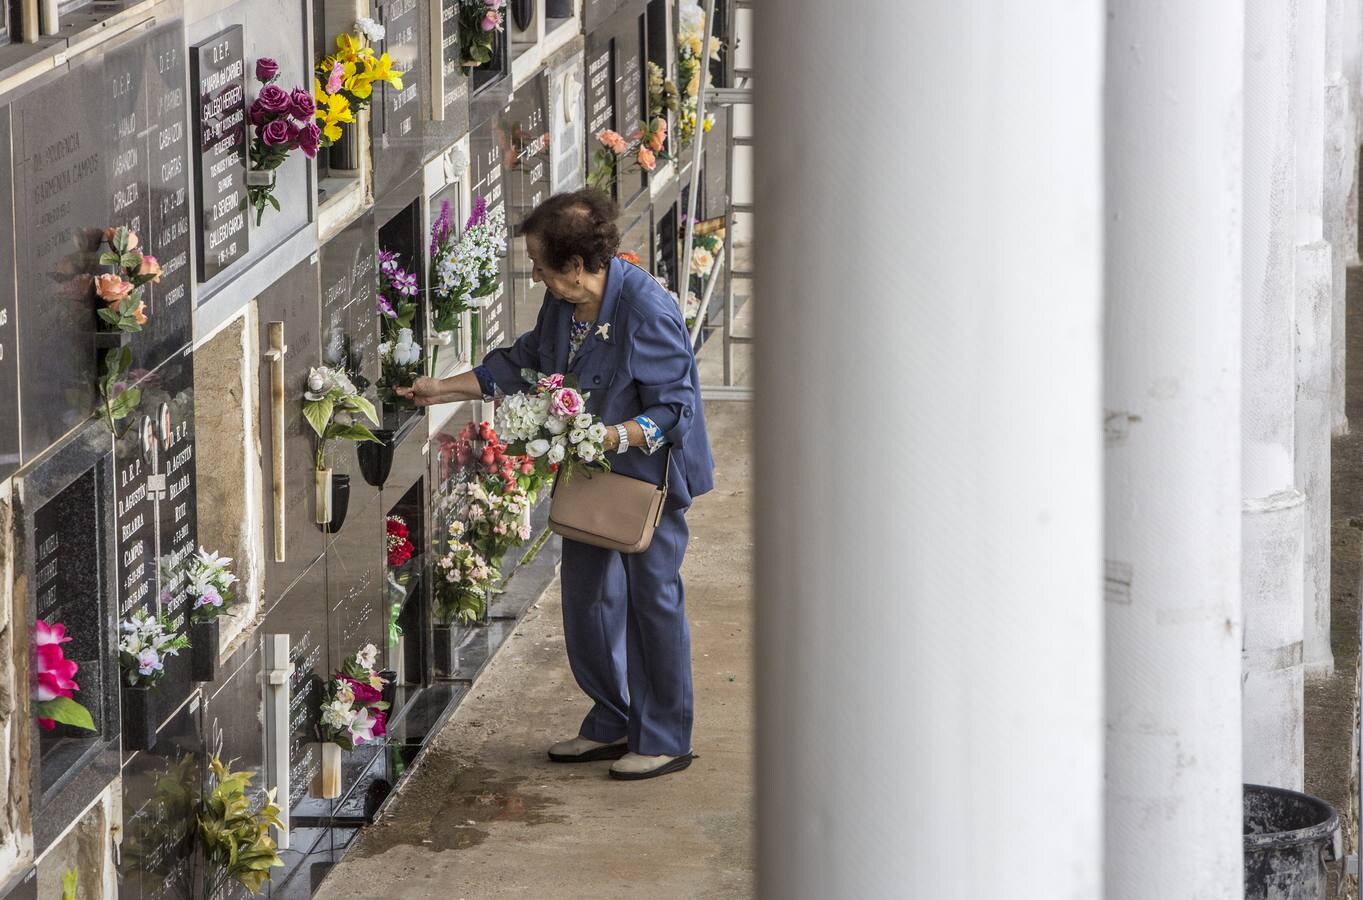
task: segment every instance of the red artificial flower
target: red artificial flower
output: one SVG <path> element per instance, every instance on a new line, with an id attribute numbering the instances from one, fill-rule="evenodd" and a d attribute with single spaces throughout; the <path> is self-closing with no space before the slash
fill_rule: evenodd
<path id="1" fill-rule="evenodd" d="M 366 705 L 378 702 L 382 699 L 381 691 L 364 682 L 340 673 L 339 678 L 348 683 L 351 687 L 357 702 Z"/>
<path id="2" fill-rule="evenodd" d="M 386 720 L 387 712 L 383 710 L 376 710 L 371 712 L 374 722 L 372 729 L 372 733 L 374 737 L 383 737 L 386 733 Z"/>

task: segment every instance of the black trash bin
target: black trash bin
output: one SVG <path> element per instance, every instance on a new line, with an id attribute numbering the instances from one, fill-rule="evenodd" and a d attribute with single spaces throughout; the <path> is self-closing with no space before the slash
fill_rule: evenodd
<path id="1" fill-rule="evenodd" d="M 1244 900 L 1325 900 L 1327 887 L 1326 861 L 1335 859 L 1339 821 L 1335 809 L 1327 803 L 1312 796 L 1284 789 L 1246 784 L 1243 792 Z"/>

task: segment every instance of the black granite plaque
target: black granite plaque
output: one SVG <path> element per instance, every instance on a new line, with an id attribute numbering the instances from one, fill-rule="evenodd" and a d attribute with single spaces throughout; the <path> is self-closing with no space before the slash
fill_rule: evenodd
<path id="1" fill-rule="evenodd" d="M 585 104 L 586 126 L 585 142 L 586 166 L 591 167 L 593 157 L 602 146 L 597 136 L 604 130 L 618 130 L 615 117 L 614 88 L 614 39 L 606 32 L 596 32 L 588 35 L 586 40 L 585 63 Z"/>
<path id="2" fill-rule="evenodd" d="M 6 478 L 20 465 L 19 422 L 19 396 L 16 300 L 12 278 L 6 278 L 0 288 L 0 481 Z M 12 164 L 10 125 L 10 111 L 8 107 L 0 107 L 0 171 L 9 172 Z M 9 178 L 0 178 L 0 220 L 12 222 L 13 206 L 13 181 Z M 0 237 L 0 271 L 12 272 L 14 268 L 14 238 L 11 232 Z"/>
<path id="3" fill-rule="evenodd" d="M 489 121 L 471 133 L 470 140 L 472 195 L 485 197 L 490 214 L 498 209 L 506 211 L 506 198 L 504 188 L 504 159 L 506 152 L 500 133 L 501 121 Z M 509 343 L 513 336 L 510 332 L 511 326 L 512 306 L 509 298 L 510 282 L 509 267 L 505 258 L 501 267 L 502 283 L 488 299 L 487 306 L 475 312 L 479 320 L 480 333 L 475 333 L 476 349 L 475 356 Z"/>
<path id="4" fill-rule="evenodd" d="M 510 331 L 513 337 L 534 327 L 544 294 L 533 282 L 531 265 L 519 225 L 531 211 L 548 197 L 550 192 L 550 139 L 547 120 L 547 75 L 542 71 L 517 91 L 508 115 L 504 139 L 509 141 L 513 165 L 506 175 L 509 229 L 513 237 L 510 247 L 510 261 L 513 279 L 514 307 Z"/>
<path id="5" fill-rule="evenodd" d="M 442 95 L 446 118 L 454 117 L 460 103 L 467 107 L 468 85 L 461 68 L 461 47 L 459 35 L 458 16 L 461 0 L 442 0 L 440 8 L 441 12 L 440 32 L 441 36 L 441 63 L 435 77 L 442 79 Z"/>
<path id="6" fill-rule="evenodd" d="M 615 16 L 619 21 L 615 44 L 616 53 L 615 84 L 618 130 L 627 136 L 637 130 L 647 113 L 647 76 L 644 64 L 646 18 L 641 7 L 618 10 Z M 619 199 L 622 205 L 629 204 L 647 189 L 647 175 L 638 166 L 624 166 L 617 180 Z"/>
<path id="7" fill-rule="evenodd" d="M 206 42 L 190 48 L 191 76 L 195 94 L 194 126 L 196 142 L 198 257 L 199 281 L 207 281 L 241 257 L 248 250 L 247 201 L 245 181 L 249 143 L 245 88 L 246 72 L 242 26 L 232 26 Z"/>
<path id="8" fill-rule="evenodd" d="M 193 854 L 194 850 L 193 822 L 205 771 L 196 700 L 175 709 L 163 707 L 162 715 L 169 718 L 153 751 L 137 753 L 123 768 L 123 802 L 125 835 L 119 859 L 120 897 L 147 900 L 176 900 L 194 896 Z M 243 768 L 234 760 L 234 771 Z"/>
<path id="9" fill-rule="evenodd" d="M 380 648 L 385 646 L 386 622 L 380 607 L 383 582 L 383 569 L 386 537 L 385 518 L 376 495 L 370 503 L 358 509 L 352 508 L 345 527 L 336 535 L 327 553 L 326 588 L 329 606 L 330 637 L 329 668 L 334 671 L 365 645 L 371 643 Z"/>
<path id="10" fill-rule="evenodd" d="M 430 118 L 425 91 L 429 52 L 423 45 L 429 41 L 421 26 L 424 17 L 418 0 L 384 0 L 376 10 L 386 31 L 382 49 L 393 60 L 393 68 L 403 73 L 401 91 L 386 83 L 377 84 L 373 109 L 375 153 L 375 195 L 380 198 L 402 181 L 418 173 L 425 160 L 425 131 Z"/>

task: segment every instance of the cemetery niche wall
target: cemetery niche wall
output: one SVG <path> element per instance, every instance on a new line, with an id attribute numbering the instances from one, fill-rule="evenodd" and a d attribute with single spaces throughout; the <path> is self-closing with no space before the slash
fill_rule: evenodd
<path id="1" fill-rule="evenodd" d="M 23 225 L 0 233 L 0 345 L 0 543 L 15 549 L 5 592 L 15 644 L 7 691 L 15 700 L 9 811 L 25 850 L 0 875 L 0 897 L 42 896 L 73 865 L 90 897 L 199 898 L 223 876 L 195 823 L 220 761 L 251 777 L 247 795 L 257 811 L 274 790 L 280 824 L 266 829 L 279 861 L 257 886 L 230 879 L 215 896 L 310 897 L 362 828 L 373 821 L 555 573 L 560 542 L 547 531 L 547 484 L 507 484 L 488 402 L 413 408 L 392 395 L 395 377 L 462 372 L 533 325 L 544 295 L 532 274 L 519 224 L 547 196 L 587 185 L 602 130 L 628 135 L 649 115 L 648 62 L 674 70 L 670 6 L 662 0 L 537 0 L 478 10 L 460 0 L 210 4 L 164 0 L 145 6 L 62 3 L 63 38 L 75 49 L 56 66 L 8 69 L 0 99 L 0 218 Z M 606 187 L 620 203 L 623 247 L 675 289 L 686 198 L 681 164 L 623 167 Z M 455 244 L 476 208 L 504 220 L 506 244 L 487 295 L 435 328 L 432 227 L 446 201 Z M 400 77 L 374 79 L 364 111 L 342 122 L 323 109 L 323 60 L 357 40 Z M 319 435 L 304 406 L 321 371 L 375 409 L 347 415 L 321 455 L 330 493 L 319 492 Z M 277 140 L 312 141 L 308 124 L 339 129 L 332 147 L 290 154 L 269 176 L 279 209 L 252 206 L 260 156 Z M 335 726 L 336 676 L 360 669 L 381 684 L 357 731 Z M 207 629 L 197 560 L 221 554 L 232 574 L 233 614 Z M 480 491 L 516 498 L 506 538 L 481 530 Z M 454 553 L 487 564 L 477 598 L 450 590 Z M 155 621 L 162 643 L 154 663 L 129 648 L 130 623 Z M 289 120 L 268 134 L 259 103 L 268 83 L 281 89 Z M 40 672 L 59 683 L 55 698 L 28 690 Z M 23 16 L 0 17 L 0 46 L 8 40 Z"/>

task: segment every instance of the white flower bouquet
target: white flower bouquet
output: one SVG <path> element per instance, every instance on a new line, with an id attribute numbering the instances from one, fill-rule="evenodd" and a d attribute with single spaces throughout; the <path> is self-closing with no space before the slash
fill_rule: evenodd
<path id="1" fill-rule="evenodd" d="M 499 407 L 496 416 L 497 432 L 507 440 L 509 453 L 531 457 L 539 473 L 564 471 L 568 474 L 582 467 L 592 465 L 609 470 L 604 444 L 608 430 L 598 417 L 586 411 L 587 394 L 580 393 L 570 379 L 561 374 L 544 375 L 527 371 L 521 375 L 533 385 L 532 390 L 507 397 Z"/>
<path id="2" fill-rule="evenodd" d="M 443 624 L 467 624 L 478 620 L 483 614 L 491 587 L 499 573 L 466 540 L 466 529 L 463 523 L 457 520 L 449 527 L 447 551 L 436 560 L 434 592 L 436 620 Z"/>
<path id="3" fill-rule="evenodd" d="M 191 599 L 191 617 L 196 621 L 207 621 L 228 613 L 235 599 L 232 586 L 238 579 L 229 569 L 233 559 L 200 548 L 197 554 L 189 559 L 186 565 L 189 595 Z"/>
<path id="4" fill-rule="evenodd" d="M 379 419 L 372 403 L 361 395 L 343 369 L 323 367 L 315 367 L 310 370 L 304 395 L 304 416 L 319 438 L 316 456 L 316 469 L 323 470 L 327 442 L 336 439 L 379 442 L 370 430 L 357 418 L 361 415 L 377 426 Z"/>
<path id="5" fill-rule="evenodd" d="M 152 615 L 144 611 L 138 611 L 120 625 L 119 655 L 126 682 L 130 686 L 153 685 L 159 681 L 164 673 L 164 661 L 166 657 L 178 655 L 178 651 L 190 645 L 187 636 L 175 634 L 168 617 Z"/>

